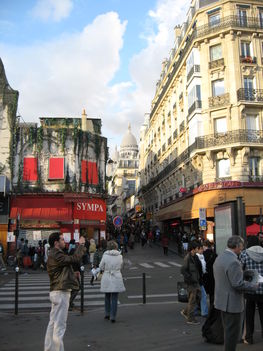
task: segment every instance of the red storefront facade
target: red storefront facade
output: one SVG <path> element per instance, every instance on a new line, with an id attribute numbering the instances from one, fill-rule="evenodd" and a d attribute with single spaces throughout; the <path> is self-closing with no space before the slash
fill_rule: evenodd
<path id="1" fill-rule="evenodd" d="M 47 239 L 47 235 L 53 230 L 58 230 L 64 233 L 69 233 L 73 240 L 75 231 L 89 238 L 95 238 L 98 242 L 101 237 L 105 237 L 106 225 L 106 200 L 97 195 L 78 193 L 80 194 L 61 193 L 59 194 L 34 194 L 18 195 L 11 197 L 10 206 L 10 225 L 9 232 L 17 228 L 17 224 L 19 219 L 19 228 L 26 233 L 31 231 L 41 231 L 42 235 L 41 239 Z"/>

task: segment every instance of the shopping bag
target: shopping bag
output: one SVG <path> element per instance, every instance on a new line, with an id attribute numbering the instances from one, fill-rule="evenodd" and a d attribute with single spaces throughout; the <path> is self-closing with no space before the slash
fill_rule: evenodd
<path id="1" fill-rule="evenodd" d="M 180 302 L 188 302 L 188 295 L 187 286 L 185 282 L 177 282 L 177 286 L 178 300 Z"/>

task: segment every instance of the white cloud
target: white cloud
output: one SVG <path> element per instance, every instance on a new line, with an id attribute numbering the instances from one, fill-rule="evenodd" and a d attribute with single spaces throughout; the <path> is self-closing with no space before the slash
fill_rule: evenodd
<path id="1" fill-rule="evenodd" d="M 71 0 L 38 0 L 35 6 L 32 11 L 32 15 L 36 18 L 38 18 L 44 21 L 52 20 L 53 21 L 58 22 L 63 19 L 68 17 L 73 7 L 73 1 Z"/>
<path id="2" fill-rule="evenodd" d="M 181 0 L 158 0 L 155 10 L 149 12 L 146 31 L 142 34 L 146 40 L 147 46 L 130 60 L 131 81 L 111 85 L 111 82 L 120 66 L 120 51 L 123 45 L 123 39 L 127 23 L 121 21 L 117 13 L 111 12 L 98 16 L 79 33 L 64 35 L 51 41 L 24 47 L 5 45 L 0 45 L 1 57 L 5 66 L 7 76 L 12 87 L 20 91 L 19 106 L 19 112 L 26 121 L 37 121 L 40 116 L 80 116 L 82 109 L 86 109 L 88 116 L 102 118 L 104 136 L 108 137 L 108 143 L 113 151 L 115 143 L 119 144 L 125 131 L 127 130 L 128 122 L 131 122 L 133 132 L 138 139 L 140 127 L 144 120 L 144 114 L 150 112 L 151 101 L 154 95 L 156 83 L 160 76 L 162 59 L 167 57 L 174 43 L 174 26 L 184 21 L 187 5 L 181 5 Z"/>
<path id="3" fill-rule="evenodd" d="M 109 83 L 119 68 L 120 62 L 119 52 L 123 45 L 123 37 L 127 22 L 121 22 L 116 13 L 111 12 L 99 16 L 90 24 L 84 28 L 82 32 L 71 35 L 65 35 L 51 42 L 20 48 L 16 46 L 0 45 L 0 50 L 3 54 L 2 57 L 8 79 L 13 89 L 17 89 L 20 93 L 19 102 L 19 112 L 26 121 L 38 121 L 39 116 L 80 116 L 83 107 L 87 112 L 91 117 L 99 117 L 103 118 L 110 102 L 116 103 L 118 92 L 127 89 L 126 84 L 122 83 L 119 87 L 110 87 Z M 111 29 L 110 36 L 107 28 Z"/>

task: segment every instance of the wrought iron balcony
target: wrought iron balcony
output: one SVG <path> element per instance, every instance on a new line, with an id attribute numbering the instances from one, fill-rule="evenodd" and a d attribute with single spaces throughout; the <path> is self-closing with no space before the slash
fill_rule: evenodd
<path id="1" fill-rule="evenodd" d="M 259 102 L 263 102 L 263 89 L 252 89 L 240 88 L 237 92 L 237 97 L 238 101 L 244 101 Z"/>
<path id="2" fill-rule="evenodd" d="M 209 107 L 211 108 L 221 106 L 223 106 L 230 103 L 230 97 L 229 93 L 227 93 L 225 94 L 212 97 L 209 97 Z"/>
<path id="3" fill-rule="evenodd" d="M 257 59 L 256 57 L 248 56 L 240 56 L 240 59 L 241 63 L 246 63 L 255 64 L 257 63 Z"/>
<path id="4" fill-rule="evenodd" d="M 186 122 L 182 121 L 179 127 L 180 133 L 185 129 L 185 123 Z"/>
<path id="5" fill-rule="evenodd" d="M 261 27 L 259 19 L 259 17 L 248 17 L 244 18 L 237 15 L 232 15 L 234 16 L 227 16 L 223 18 L 220 18 L 216 25 L 207 24 L 199 27 L 197 29 L 197 35 L 198 37 L 205 36 L 210 34 L 215 33 L 221 30 L 229 27 L 243 29 L 245 28 L 250 29 L 260 29 Z"/>
<path id="6" fill-rule="evenodd" d="M 214 69 L 219 67 L 224 66 L 224 58 L 219 58 L 221 59 L 214 60 L 209 62 L 209 69 Z"/>
<path id="7" fill-rule="evenodd" d="M 188 82 L 194 73 L 200 73 L 200 65 L 193 65 L 190 70 L 187 76 L 187 80 Z"/>
<path id="8" fill-rule="evenodd" d="M 197 109 L 198 108 L 202 108 L 202 101 L 200 100 L 196 100 L 190 107 L 188 110 L 188 115 L 191 115 L 193 111 Z"/>
<path id="9" fill-rule="evenodd" d="M 194 143 L 191 145 L 177 157 L 169 164 L 154 178 L 148 184 L 143 187 L 143 192 L 150 190 L 153 186 L 167 177 L 169 173 L 176 169 L 180 164 L 187 161 L 195 150 L 214 148 L 218 147 L 220 148 L 224 148 L 228 145 L 239 144 L 263 144 L 263 130 L 258 131 L 246 130 L 236 130 L 225 133 L 220 133 L 203 136 L 196 138 Z"/>

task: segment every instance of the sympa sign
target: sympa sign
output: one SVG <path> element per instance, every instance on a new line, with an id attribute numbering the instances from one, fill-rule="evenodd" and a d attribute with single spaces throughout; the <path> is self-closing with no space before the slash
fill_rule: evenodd
<path id="1" fill-rule="evenodd" d="M 100 220 L 106 220 L 106 202 L 101 199 L 81 199 L 81 200 L 74 202 L 74 207 L 73 214 L 75 219 L 79 219 Z"/>

